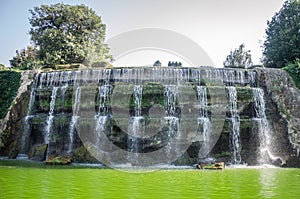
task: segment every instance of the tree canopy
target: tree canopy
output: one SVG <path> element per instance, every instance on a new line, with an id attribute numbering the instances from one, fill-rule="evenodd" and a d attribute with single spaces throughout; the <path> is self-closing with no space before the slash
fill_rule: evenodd
<path id="1" fill-rule="evenodd" d="M 37 50 L 36 48 L 32 46 L 28 46 L 26 49 L 16 50 L 16 56 L 11 59 L 10 62 L 11 67 L 20 69 L 21 70 L 26 70 L 36 68 L 39 66 L 39 62 L 36 58 L 37 54 Z"/>
<path id="2" fill-rule="evenodd" d="M 279 12 L 278 12 L 273 16 L 272 20 L 267 23 L 268 26 L 266 30 L 266 39 L 263 45 L 264 49 L 263 54 L 263 62 L 266 67 L 274 67 L 279 68 L 283 67 L 288 63 L 295 62 L 296 58 L 300 58 L 300 0 L 287 0 L 283 5 Z"/>
<path id="3" fill-rule="evenodd" d="M 152 65 L 155 66 L 161 66 L 161 62 L 158 60 Z"/>
<path id="4" fill-rule="evenodd" d="M 223 63 L 224 67 L 227 68 L 248 68 L 252 66 L 253 65 L 251 56 L 250 51 L 245 49 L 245 44 L 241 44 L 240 46 L 233 51 L 231 50 L 229 55 L 227 56 L 225 61 Z"/>
<path id="5" fill-rule="evenodd" d="M 35 7 L 30 10 L 31 16 L 29 20 L 31 27 L 29 32 L 33 46 L 37 49 L 35 58 L 40 61 L 43 66 L 48 67 L 53 67 L 58 64 L 63 64 L 82 63 L 86 65 L 91 65 L 96 62 L 105 62 L 110 59 L 109 50 L 106 44 L 104 44 L 106 25 L 102 23 L 101 17 L 100 17 L 91 9 L 84 5 L 70 5 L 59 3 L 52 5 L 42 5 L 39 7 Z M 17 51 L 16 57 L 11 60 L 12 66 L 15 66 L 16 60 L 19 56 Z"/>

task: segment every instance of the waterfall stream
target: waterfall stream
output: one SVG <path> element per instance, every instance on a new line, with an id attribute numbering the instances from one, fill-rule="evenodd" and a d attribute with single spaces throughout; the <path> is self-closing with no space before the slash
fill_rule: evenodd
<path id="1" fill-rule="evenodd" d="M 108 102 L 111 96 L 112 90 L 112 86 L 110 85 L 108 81 L 106 81 L 104 85 L 98 87 L 98 100 L 99 104 L 98 107 L 98 111 L 96 114 L 96 137 L 97 135 L 96 142 L 96 147 L 100 147 L 99 145 L 101 137 L 103 134 L 105 130 L 105 125 L 108 120 L 109 114 Z"/>
<path id="2" fill-rule="evenodd" d="M 164 92 L 165 106 L 165 115 L 164 119 L 165 123 L 167 138 L 166 153 L 169 154 L 173 152 L 174 153 L 176 153 L 176 150 L 172 151 L 169 140 L 178 132 L 179 128 L 179 119 L 177 114 L 176 107 L 178 91 L 178 86 L 176 85 L 166 85 L 165 88 Z"/>
<path id="3" fill-rule="evenodd" d="M 80 101 L 81 93 L 81 88 L 80 86 L 76 88 L 75 95 L 74 104 L 73 102 L 72 111 L 73 109 L 72 114 L 71 121 L 69 127 L 69 138 L 68 149 L 67 153 L 71 153 L 72 151 L 73 144 L 74 140 L 75 127 L 77 123 L 79 117 L 78 114 Z"/>
<path id="4" fill-rule="evenodd" d="M 53 87 L 52 93 L 51 96 L 50 107 L 47 119 L 46 120 L 44 139 L 44 143 L 47 144 L 48 144 L 47 151 L 47 157 L 50 150 L 51 133 L 53 121 L 54 119 L 54 112 L 55 104 L 58 88 L 59 87 Z"/>
<path id="5" fill-rule="evenodd" d="M 229 106 L 231 117 L 231 119 L 230 117 L 232 127 L 230 135 L 230 144 L 232 148 L 233 152 L 233 164 L 239 164 L 242 162 L 241 157 L 241 149 L 240 130 L 240 119 L 238 111 L 237 102 L 237 92 L 235 87 L 229 86 L 231 87 L 227 87 L 229 96 Z"/>
<path id="6" fill-rule="evenodd" d="M 209 152 L 209 138 L 211 131 L 211 124 L 210 120 L 208 116 L 208 112 L 207 110 L 208 106 L 207 97 L 207 88 L 204 86 L 197 86 L 197 92 L 199 103 L 199 113 L 198 122 L 199 128 L 202 144 L 199 154 L 199 158 L 202 158 L 206 156 Z"/>
<path id="7" fill-rule="evenodd" d="M 143 137 L 145 129 L 145 121 L 143 116 L 142 115 L 142 102 L 143 86 L 141 85 L 134 85 L 132 97 L 133 97 L 132 101 L 133 101 L 134 109 L 133 113 L 135 114 L 129 118 L 128 133 L 128 141 L 127 139 L 128 151 L 129 151 L 127 159 L 132 164 L 138 164 L 135 162 L 139 159 L 138 158 L 140 151 L 141 144 L 138 140 Z"/>
<path id="8" fill-rule="evenodd" d="M 253 120 L 257 121 L 258 126 L 258 130 L 257 132 L 259 140 L 259 151 L 258 162 L 261 164 L 269 164 L 273 161 L 280 159 L 282 163 L 284 162 L 281 158 L 276 156 L 272 154 L 272 143 L 271 139 L 272 139 L 268 121 L 266 115 L 266 109 L 264 97 L 264 91 L 260 88 L 252 88 L 254 104 L 254 109 L 256 116 Z"/>

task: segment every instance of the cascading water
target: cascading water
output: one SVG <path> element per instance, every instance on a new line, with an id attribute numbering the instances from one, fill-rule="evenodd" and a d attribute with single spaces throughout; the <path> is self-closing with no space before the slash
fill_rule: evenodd
<path id="1" fill-rule="evenodd" d="M 132 164 L 138 157 L 139 149 L 140 145 L 139 141 L 139 137 L 143 137 L 145 129 L 144 118 L 142 115 L 142 102 L 143 86 L 141 85 L 136 85 L 135 84 L 133 93 L 134 111 L 134 115 L 130 117 L 128 129 L 128 134 L 129 132 L 128 139 L 128 147 L 129 155 L 128 159 Z"/>
<path id="2" fill-rule="evenodd" d="M 33 84 L 30 94 L 30 98 L 27 113 L 25 119 L 25 127 L 24 132 L 21 138 L 21 151 L 22 153 L 26 153 L 28 146 L 27 148 L 29 141 L 29 132 L 30 128 L 29 121 L 32 116 L 31 114 L 33 106 L 35 101 L 36 93 L 37 82 L 37 78 L 35 78 Z"/>
<path id="3" fill-rule="evenodd" d="M 176 104 L 178 92 L 178 86 L 176 85 L 166 85 L 165 88 L 164 92 L 165 106 L 165 111 L 166 113 L 164 119 L 165 123 L 165 127 L 168 129 L 167 132 L 167 141 L 168 139 L 169 140 L 178 132 L 179 128 L 179 119 L 176 110 Z M 170 147 L 170 142 L 168 141 L 167 144 L 166 149 L 166 153 L 169 154 L 173 151 L 172 150 Z M 176 149 L 172 152 L 176 153 Z M 178 140 L 180 137 L 181 136 L 178 136 Z"/>
<path id="4" fill-rule="evenodd" d="M 228 91 L 229 99 L 229 106 L 231 117 L 231 119 L 230 117 L 232 127 L 230 135 L 230 144 L 232 148 L 233 152 L 233 164 L 239 164 L 242 162 L 241 157 L 241 149 L 240 130 L 240 118 L 238 113 L 237 100 L 237 92 L 235 87 L 229 86 L 231 87 L 227 87 Z"/>
<path id="5" fill-rule="evenodd" d="M 51 96 L 50 107 L 47 119 L 46 120 L 45 130 L 44 141 L 45 144 L 48 144 L 50 143 L 51 135 L 52 125 L 54 117 L 54 112 L 56 97 L 57 95 L 58 87 L 53 87 L 53 88 Z M 49 145 L 48 146 L 48 150 L 46 151 L 49 151 Z"/>
<path id="6" fill-rule="evenodd" d="M 201 137 L 202 144 L 199 155 L 201 156 L 201 158 L 209 153 L 209 138 L 211 131 L 211 124 L 210 120 L 208 116 L 208 112 L 207 110 L 208 106 L 207 97 L 207 88 L 204 86 L 197 86 L 197 91 L 199 103 L 199 114 L 198 121 L 199 129 Z"/>
<path id="7" fill-rule="evenodd" d="M 98 87 L 98 103 L 99 103 L 98 107 L 98 111 L 96 114 L 96 136 L 97 134 L 96 143 L 96 147 L 100 147 L 100 142 L 101 136 L 104 136 L 105 126 L 106 122 L 108 121 L 109 115 L 108 101 L 110 100 L 112 92 L 112 85 L 110 85 L 110 79 L 111 71 L 109 70 L 104 70 L 104 74 L 100 75 L 102 76 L 104 80 L 104 84 Z M 99 79 L 95 78 L 97 82 L 99 81 L 97 80 Z M 98 73 L 98 77 L 100 76 Z"/>
<path id="8" fill-rule="evenodd" d="M 260 88 L 252 88 L 254 104 L 254 109 L 256 117 L 252 120 L 257 121 L 258 127 L 258 133 L 257 131 L 259 142 L 259 151 L 258 162 L 261 164 L 269 164 L 273 161 L 280 159 L 282 163 L 283 162 L 281 158 L 276 156 L 272 154 L 272 147 L 271 136 L 270 132 L 269 123 L 266 116 L 265 108 L 264 93 L 262 89 Z"/>
<path id="9" fill-rule="evenodd" d="M 96 146 L 106 147 L 105 143 L 101 141 L 101 136 L 105 136 L 117 146 L 130 153 L 130 157 L 124 156 L 127 161 L 133 163 L 149 151 L 154 151 L 164 147 L 164 153 L 176 156 L 181 154 L 175 149 L 183 143 L 178 142 L 173 145 L 168 143 L 174 139 L 198 139 L 194 150 L 202 153 L 203 157 L 209 153 L 209 145 L 215 137 L 216 126 L 220 117 L 213 117 L 214 110 L 227 104 L 226 92 L 222 93 L 218 90 L 227 88 L 229 101 L 230 123 L 230 129 L 224 126 L 225 130 L 230 130 L 230 146 L 233 152 L 232 163 L 237 164 L 242 163 L 241 154 L 241 145 L 240 132 L 244 133 L 248 127 L 243 127 L 245 120 L 249 120 L 249 105 L 243 103 L 253 103 L 256 116 L 252 119 L 258 123 L 257 133 L 260 141 L 259 149 L 262 154 L 268 154 L 269 159 L 277 158 L 271 154 L 271 144 L 269 140 L 268 127 L 262 89 L 255 88 L 256 76 L 253 70 L 244 70 L 201 68 L 116 68 L 113 69 L 101 69 L 42 73 L 37 75 L 31 91 L 28 113 L 24 121 L 28 123 L 28 138 L 36 136 L 26 149 L 28 153 L 29 148 L 42 143 L 51 144 L 51 152 L 55 151 L 59 153 L 73 155 L 74 150 L 81 144 L 77 136 L 75 127 L 81 114 L 79 107 L 93 110 L 92 117 L 96 120 L 86 121 L 83 125 L 96 129 L 97 133 L 90 136 Z M 196 129 L 181 137 L 181 127 L 183 121 L 187 121 L 195 119 Z M 92 93 L 95 93 L 95 101 L 89 104 L 83 104 L 84 92 L 90 87 L 85 87 L 86 83 L 91 87 Z M 195 102 L 191 105 L 187 102 L 180 104 L 182 97 L 186 93 L 195 98 Z M 246 93 L 253 90 L 253 96 L 249 94 L 251 102 L 249 102 L 240 95 L 241 88 Z M 228 145 L 215 147 L 218 154 L 229 151 Z M 186 106 L 193 118 L 181 117 Z M 128 84 L 132 91 L 115 89 L 119 86 L 126 88 Z M 149 129 L 158 133 L 147 137 Z M 185 88 L 185 82 L 191 88 L 192 92 Z M 213 89 L 209 92 L 210 102 L 208 108 L 208 89 Z M 224 133 L 222 139 L 228 139 L 228 134 Z M 130 99 L 117 96 L 127 96 L 128 95 Z M 122 114 L 117 117 L 119 109 Z M 239 98 L 237 100 L 237 92 L 239 92 Z M 259 155 L 261 159 L 266 155 Z M 238 101 L 241 116 L 238 110 Z M 50 141 L 51 136 L 56 138 Z M 222 94 L 226 97 L 218 97 Z M 260 160 L 264 164 L 266 160 Z M 225 114 L 220 116 L 226 118 Z M 248 146 L 242 147 L 246 150 Z M 126 119 L 129 113 L 129 120 Z M 43 134 L 43 137 L 36 137 Z M 243 152 L 243 161 L 245 161 Z M 53 142 L 61 142 L 57 144 Z"/>
<path id="10" fill-rule="evenodd" d="M 80 101 L 81 93 L 81 88 L 79 85 L 76 89 L 75 93 L 75 97 L 72 109 L 73 110 L 72 113 L 73 113 L 72 115 L 70 124 L 69 129 L 69 138 L 68 149 L 67 153 L 71 153 L 72 151 L 73 144 L 74 140 L 75 127 L 77 123 L 79 117 L 78 114 Z"/>
<path id="11" fill-rule="evenodd" d="M 178 92 L 178 89 L 176 85 L 169 85 L 165 86 L 165 91 L 164 95 L 165 95 L 166 112 L 166 116 L 169 117 L 175 117 L 176 115 L 176 96 Z"/>

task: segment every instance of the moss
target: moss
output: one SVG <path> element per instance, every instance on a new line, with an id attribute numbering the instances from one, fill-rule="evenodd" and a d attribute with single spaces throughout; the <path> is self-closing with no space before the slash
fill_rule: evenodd
<path id="1" fill-rule="evenodd" d="M 28 168 L 26 167 L 33 168 L 41 168 L 45 167 L 45 164 L 41 162 L 30 161 L 26 160 L 22 160 L 8 159 L 1 159 L 0 162 L 0 166 L 12 166 L 23 167 Z"/>
<path id="2" fill-rule="evenodd" d="M 229 157 L 231 157 L 231 152 L 225 151 L 220 152 L 222 153 L 216 154 L 213 156 L 216 158 Z"/>
<path id="3" fill-rule="evenodd" d="M 1 92 L 0 99 L 0 119 L 3 119 L 7 113 L 10 106 L 15 97 L 20 86 L 21 73 L 20 72 L 10 71 L 0 71 L 0 94 Z"/>
<path id="4" fill-rule="evenodd" d="M 238 87 L 237 90 L 237 94 L 243 96 L 251 96 L 252 98 L 253 94 L 252 89 L 250 88 Z"/>
<path id="5" fill-rule="evenodd" d="M 49 165 L 68 165 L 72 163 L 72 158 L 68 156 L 57 156 L 53 155 L 51 156 L 46 160 L 46 164 Z"/>

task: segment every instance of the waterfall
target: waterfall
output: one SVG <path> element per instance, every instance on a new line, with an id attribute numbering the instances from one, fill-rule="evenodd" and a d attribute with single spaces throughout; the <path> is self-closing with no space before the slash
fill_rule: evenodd
<path id="1" fill-rule="evenodd" d="M 81 86 L 77 87 L 75 93 L 75 97 L 72 108 L 72 114 L 71 121 L 69 127 L 69 138 L 68 149 L 67 153 L 71 153 L 72 151 L 74 139 L 75 127 L 77 123 L 79 116 L 78 117 L 79 108 L 81 93 Z"/>
<path id="2" fill-rule="evenodd" d="M 107 103 L 111 95 L 112 90 L 112 86 L 108 84 L 107 84 L 100 86 L 98 89 L 98 97 L 99 101 L 98 111 L 97 115 L 100 116 L 107 116 L 108 114 L 108 108 Z"/>
<path id="3" fill-rule="evenodd" d="M 279 159 L 283 162 L 281 158 L 279 157 L 274 156 L 271 151 L 272 147 L 270 130 L 268 121 L 266 115 L 265 109 L 264 93 L 262 89 L 260 88 L 253 88 L 252 91 L 253 91 L 254 111 L 256 116 L 257 117 L 253 118 L 257 122 L 258 126 L 258 130 L 259 150 L 259 157 L 258 162 L 261 164 L 266 164 L 271 163 L 270 160 L 273 161 Z"/>
<path id="4" fill-rule="evenodd" d="M 209 146 L 209 138 L 211 131 L 211 124 L 210 120 L 208 116 L 208 112 L 207 110 L 208 106 L 207 97 L 207 88 L 204 86 L 197 86 L 197 90 L 199 105 L 199 111 L 198 124 L 199 126 L 198 131 L 200 131 L 201 141 L 202 139 L 202 145 L 199 154 L 199 158 L 201 158 L 208 154 Z"/>
<path id="5" fill-rule="evenodd" d="M 141 112 L 142 108 L 141 110 L 142 104 L 141 105 L 142 101 L 142 91 L 143 87 L 141 85 L 138 85 L 134 86 L 134 96 L 135 112 L 135 116 L 137 117 L 141 116 Z"/>
<path id="6" fill-rule="evenodd" d="M 135 84 L 133 93 L 134 111 L 134 115 L 130 118 L 128 130 L 129 135 L 128 138 L 128 150 L 134 154 L 129 154 L 130 161 L 132 162 L 132 160 L 136 160 L 136 159 L 138 155 L 140 142 L 139 144 L 139 137 L 142 137 L 145 129 L 144 118 L 142 115 L 142 97 L 143 89 L 142 85 L 136 85 Z"/>
<path id="7" fill-rule="evenodd" d="M 134 109 L 133 113 L 135 114 L 129 118 L 128 133 L 127 146 L 127 150 L 131 153 L 128 153 L 127 159 L 131 164 L 131 166 L 139 164 L 138 161 L 140 151 L 141 152 L 140 148 L 142 147 L 140 141 L 139 141 L 143 136 L 145 132 L 145 120 L 143 116 L 142 115 L 142 102 L 143 86 L 139 84 L 134 86 L 132 98 L 133 97 Z"/>
<path id="8" fill-rule="evenodd" d="M 47 119 L 46 120 L 45 133 L 44 138 L 44 142 L 45 144 L 49 144 L 50 142 L 50 135 L 52 128 L 52 127 L 54 116 L 53 117 L 54 111 L 56 98 L 58 87 L 53 87 L 52 93 L 51 96 L 50 107 Z M 49 149 L 49 145 L 47 151 L 48 154 Z"/>
<path id="9" fill-rule="evenodd" d="M 66 85 L 62 86 L 61 89 L 61 96 L 63 103 L 65 100 L 65 94 L 69 86 L 67 83 Z"/>
<path id="10" fill-rule="evenodd" d="M 164 96 L 165 96 L 166 114 L 169 117 L 175 117 L 176 115 L 176 96 L 178 93 L 178 89 L 176 85 L 169 85 L 165 86 Z"/>
<path id="11" fill-rule="evenodd" d="M 30 131 L 29 119 L 32 118 L 32 109 L 35 101 L 36 93 L 36 88 L 38 79 L 37 76 L 36 76 L 34 80 L 30 94 L 30 98 L 27 113 L 25 119 L 25 126 L 24 131 L 21 138 L 21 152 L 26 154 L 28 145 L 29 141 L 29 129 Z"/>
<path id="12" fill-rule="evenodd" d="M 131 153 L 124 155 L 122 161 L 127 158 L 128 162 L 140 161 L 146 153 L 160 150 L 167 155 L 174 157 L 181 154 L 181 146 L 188 142 L 193 143 L 189 151 L 190 158 L 206 158 L 214 144 L 229 139 L 227 143 L 216 146 L 210 155 L 224 161 L 228 160 L 228 147 L 232 153 L 232 163 L 239 164 L 244 161 L 250 164 L 255 164 L 255 158 L 248 158 L 248 149 L 255 145 L 244 145 L 243 150 L 243 161 L 241 155 L 241 136 L 247 138 L 250 124 L 249 119 L 254 114 L 253 123 L 257 124 L 257 133 L 259 140 L 260 162 L 267 162 L 274 158 L 271 152 L 271 140 L 276 141 L 270 134 L 266 115 L 262 89 L 255 88 L 257 80 L 256 72 L 252 70 L 203 68 L 127 68 L 102 69 L 53 72 L 47 72 L 36 75 L 31 91 L 27 115 L 25 119 L 28 138 L 33 138 L 26 147 L 32 149 L 43 141 L 51 146 L 51 152 L 55 151 L 59 154 L 65 154 L 76 155 L 71 152 L 81 145 L 80 139 L 81 133 L 77 137 L 76 124 L 82 124 L 83 128 L 88 127 L 87 133 L 93 133 L 87 136 L 98 149 L 105 149 L 109 146 L 107 141 L 113 142 L 114 146 Z M 92 119 L 84 120 L 79 111 L 91 111 Z M 224 119 L 229 125 L 230 134 L 225 131 L 221 134 Z M 85 91 L 92 101 L 85 104 Z M 185 125 L 194 125 L 193 128 L 185 128 Z M 116 148 L 112 147 L 108 151 L 115 152 Z M 170 162 L 174 162 L 174 158 L 169 158 Z M 222 140 L 216 137 L 222 135 Z M 180 158 L 176 163 L 182 162 Z M 69 104 L 73 98 L 73 104 Z M 217 131 L 220 126 L 219 135 Z M 227 106 L 227 96 L 229 101 Z M 253 103 L 253 113 L 251 108 Z M 84 123 L 80 123 L 81 118 Z M 154 134 L 150 131 L 158 132 Z M 217 157 L 215 153 L 220 153 Z"/>
<path id="13" fill-rule="evenodd" d="M 172 152 L 176 153 L 177 151 L 173 149 L 173 152 L 170 146 L 170 140 L 175 134 L 179 129 L 179 120 L 176 109 L 176 104 L 178 92 L 178 86 L 176 85 L 166 85 L 165 88 L 164 92 L 165 106 L 165 114 L 166 116 L 164 118 L 165 122 L 165 126 L 167 133 L 167 139 L 166 153 L 169 154 Z M 180 138 L 180 137 L 181 136 L 177 137 Z"/>
<path id="14" fill-rule="evenodd" d="M 228 87 L 227 86 L 229 97 L 229 106 L 231 117 L 231 119 L 230 117 L 232 127 L 230 135 L 230 144 L 232 148 L 233 152 L 233 163 L 235 164 L 239 164 L 242 162 L 241 157 L 241 149 L 240 130 L 240 118 L 238 113 L 237 104 L 237 92 L 235 87 L 230 87 L 232 86 Z"/>
<path id="15" fill-rule="evenodd" d="M 105 125 L 107 121 L 109 116 L 108 101 L 110 99 L 112 91 L 112 87 L 107 80 L 104 85 L 98 87 L 98 103 L 99 103 L 98 107 L 98 111 L 96 117 L 96 133 L 97 137 L 96 142 L 96 146 L 99 147 L 99 145 L 100 139 L 105 130 Z"/>

